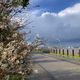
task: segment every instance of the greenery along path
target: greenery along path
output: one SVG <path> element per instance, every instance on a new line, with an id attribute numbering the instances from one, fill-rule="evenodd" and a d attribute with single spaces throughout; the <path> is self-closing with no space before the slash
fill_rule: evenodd
<path id="1" fill-rule="evenodd" d="M 75 64 L 68 61 L 68 62 L 66 60 L 61 60 L 55 57 L 51 57 L 47 55 L 37 54 L 36 55 L 34 54 L 33 58 L 35 59 L 35 63 L 39 64 L 41 66 L 49 73 L 50 75 L 56 78 L 56 80 L 80 80 L 80 65 Z M 46 79 L 43 79 L 43 80 L 46 80 Z M 42 72 L 43 74 L 45 74 Z M 40 78 L 41 78 L 41 77 Z M 42 79 L 41 79 L 42 80 Z"/>

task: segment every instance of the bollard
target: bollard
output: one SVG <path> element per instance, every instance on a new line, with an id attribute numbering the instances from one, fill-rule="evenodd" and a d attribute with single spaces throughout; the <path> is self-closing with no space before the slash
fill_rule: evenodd
<path id="1" fill-rule="evenodd" d="M 54 55 L 55 53 L 55 48 L 53 51 Z"/>
<path id="2" fill-rule="evenodd" d="M 56 50 L 56 55 L 57 53 L 57 48 Z"/>
<path id="3" fill-rule="evenodd" d="M 53 51 L 55 54 L 55 49 Z"/>
<path id="4" fill-rule="evenodd" d="M 67 48 L 67 56 L 69 56 L 69 50 Z"/>
<path id="5" fill-rule="evenodd" d="M 72 49 L 72 56 L 74 56 L 74 49 Z"/>
<path id="6" fill-rule="evenodd" d="M 62 51 L 64 56 L 64 49 Z"/>
<path id="7" fill-rule="evenodd" d="M 79 58 L 80 56 L 80 48 L 79 50 Z"/>
<path id="8" fill-rule="evenodd" d="M 51 54 L 52 50 L 52 49 L 49 49 Z"/>

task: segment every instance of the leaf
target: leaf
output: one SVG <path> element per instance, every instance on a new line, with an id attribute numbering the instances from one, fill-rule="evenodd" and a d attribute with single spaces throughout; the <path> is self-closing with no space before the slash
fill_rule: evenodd
<path id="1" fill-rule="evenodd" d="M 24 7 L 23 8 L 27 6 L 29 4 L 29 0 L 13 0 L 12 3 L 12 5 L 16 7 L 20 5 Z"/>
<path id="2" fill-rule="evenodd" d="M 23 8 L 27 6 L 29 4 L 29 0 L 22 0 L 22 4 Z"/>

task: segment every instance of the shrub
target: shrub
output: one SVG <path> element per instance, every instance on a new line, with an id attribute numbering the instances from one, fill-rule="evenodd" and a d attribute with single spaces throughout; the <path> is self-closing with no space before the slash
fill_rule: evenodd
<path id="1" fill-rule="evenodd" d="M 30 74 L 32 70 L 31 67 L 31 62 L 30 58 L 31 60 L 30 54 L 31 50 L 29 45 L 25 42 L 23 36 L 24 36 L 23 33 L 22 33 L 18 30 L 23 29 L 24 26 L 21 26 L 19 22 L 12 22 L 11 19 L 13 15 L 11 15 L 11 12 L 16 9 L 14 8 L 18 6 L 16 5 L 22 5 L 23 7 L 24 8 L 27 3 L 28 5 L 28 1 L 30 0 L 0 0 L 0 80 L 4 80 L 8 77 L 6 76 L 14 76 L 13 79 L 18 80 L 14 75 L 20 75 L 20 76 L 25 78 L 26 77 Z"/>

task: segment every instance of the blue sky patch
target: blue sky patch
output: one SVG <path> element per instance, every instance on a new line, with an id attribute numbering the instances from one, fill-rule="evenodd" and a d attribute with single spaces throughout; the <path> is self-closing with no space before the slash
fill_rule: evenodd
<path id="1" fill-rule="evenodd" d="M 68 7 L 72 6 L 77 3 L 80 3 L 80 0 L 31 0 L 30 6 L 30 10 L 37 10 L 35 9 L 42 10 L 44 12 L 59 12 L 64 9 Z"/>

